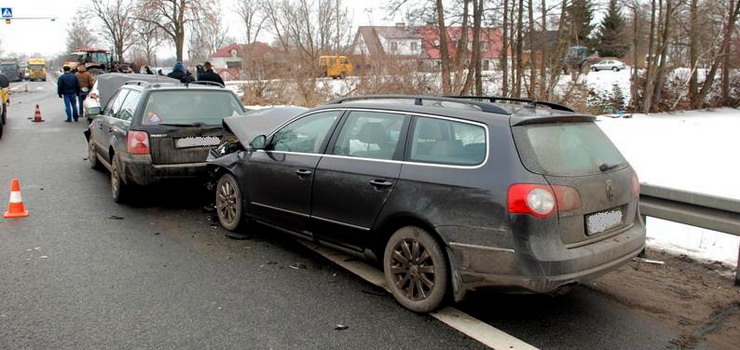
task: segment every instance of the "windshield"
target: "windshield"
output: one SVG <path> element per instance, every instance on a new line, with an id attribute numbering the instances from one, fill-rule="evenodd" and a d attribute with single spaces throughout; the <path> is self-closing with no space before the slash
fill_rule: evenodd
<path id="1" fill-rule="evenodd" d="M 20 67 L 16 64 L 0 64 L 0 70 L 9 72 L 12 71 L 17 71 L 19 68 Z"/>
<path id="2" fill-rule="evenodd" d="M 592 122 L 574 123 L 535 124 L 513 127 L 516 144 L 522 160 L 526 168 L 533 172 L 545 175 L 564 176 L 577 176 L 597 174 L 621 166 L 626 162 L 618 150 L 596 124 Z"/>
<path id="3" fill-rule="evenodd" d="M 41 65 L 31 65 L 27 67 L 31 70 L 38 70 L 45 69 L 45 66 Z"/>
<path id="4" fill-rule="evenodd" d="M 172 90 L 168 91 L 153 91 L 146 102 L 142 120 L 142 124 L 149 125 L 190 125 L 197 126 L 201 125 L 216 126 L 221 126 L 224 117 L 233 116 L 244 113 L 244 109 L 238 100 L 230 91 L 224 90 Z"/>

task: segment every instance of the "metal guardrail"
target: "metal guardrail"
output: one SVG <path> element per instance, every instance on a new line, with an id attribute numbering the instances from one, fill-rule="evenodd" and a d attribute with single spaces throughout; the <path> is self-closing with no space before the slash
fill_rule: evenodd
<path id="1" fill-rule="evenodd" d="M 674 189 L 653 185 L 641 184 L 640 203 L 640 212 L 643 217 L 648 216 L 730 234 L 740 236 L 740 200 L 738 200 Z M 740 286 L 740 248 L 738 254 L 738 265 L 735 276 L 735 285 Z"/>

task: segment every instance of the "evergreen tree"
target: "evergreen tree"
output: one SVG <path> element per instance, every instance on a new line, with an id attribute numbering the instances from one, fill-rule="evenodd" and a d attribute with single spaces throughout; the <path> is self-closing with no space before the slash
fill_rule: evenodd
<path id="1" fill-rule="evenodd" d="M 571 4 L 566 7 L 566 16 L 565 20 L 566 32 L 572 45 L 579 45 L 584 46 L 592 50 L 594 46 L 593 40 L 589 37 L 594 29 L 594 25 L 591 24 L 593 17 L 593 3 L 589 0 L 572 0 Z"/>
<path id="2" fill-rule="evenodd" d="M 625 37 L 623 31 L 625 24 L 625 20 L 618 7 L 617 0 L 610 0 L 607 13 L 600 25 L 599 32 L 596 39 L 597 43 L 597 49 L 600 55 L 604 57 L 623 57 L 627 52 L 629 47 L 626 43 Z"/>

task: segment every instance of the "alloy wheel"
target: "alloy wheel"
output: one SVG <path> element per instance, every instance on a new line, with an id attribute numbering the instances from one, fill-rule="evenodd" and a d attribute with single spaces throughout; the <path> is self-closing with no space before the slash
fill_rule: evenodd
<path id="1" fill-rule="evenodd" d="M 408 238 L 400 241 L 394 246 L 391 258 L 391 271 L 396 287 L 405 294 L 408 299 L 414 301 L 421 301 L 427 299 L 434 290 L 435 286 L 435 270 L 434 261 L 424 245 L 417 240 L 412 238 Z"/>

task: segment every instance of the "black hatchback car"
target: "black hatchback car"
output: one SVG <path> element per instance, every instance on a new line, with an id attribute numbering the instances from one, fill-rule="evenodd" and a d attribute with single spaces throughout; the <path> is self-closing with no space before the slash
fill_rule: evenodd
<path id="1" fill-rule="evenodd" d="M 216 206 L 220 222 L 226 229 L 235 230 L 247 220 L 255 220 L 280 229 L 381 263 L 389 290 L 401 305 L 419 313 L 436 309 L 449 297 L 459 302 L 471 289 L 494 288 L 510 292 L 556 293 L 615 269 L 639 254 L 645 245 L 645 228 L 638 211 L 639 184 L 634 170 L 595 123 L 593 117 L 576 113 L 565 106 L 545 102 L 494 98 L 451 98 L 412 96 L 373 96 L 340 100 L 289 118 L 285 110 L 265 111 L 262 118 L 224 118 L 225 127 L 237 136 L 238 143 L 225 143 L 211 152 L 209 159 L 216 181 Z M 255 130 L 264 130 L 271 115 L 274 122 L 287 121 L 260 136 Z"/>
<path id="2" fill-rule="evenodd" d="M 108 101 L 100 114 L 95 116 L 85 133 L 88 143 L 88 160 L 92 168 L 107 168 L 111 175 L 111 193 L 116 202 L 122 202 L 129 196 L 133 186 L 154 184 L 166 180 L 207 180 L 206 159 L 209 149 L 219 144 L 223 135 L 222 121 L 224 117 L 239 115 L 245 112 L 244 107 L 233 92 L 224 88 L 201 85 L 187 85 L 138 81 L 128 81 Z"/>

